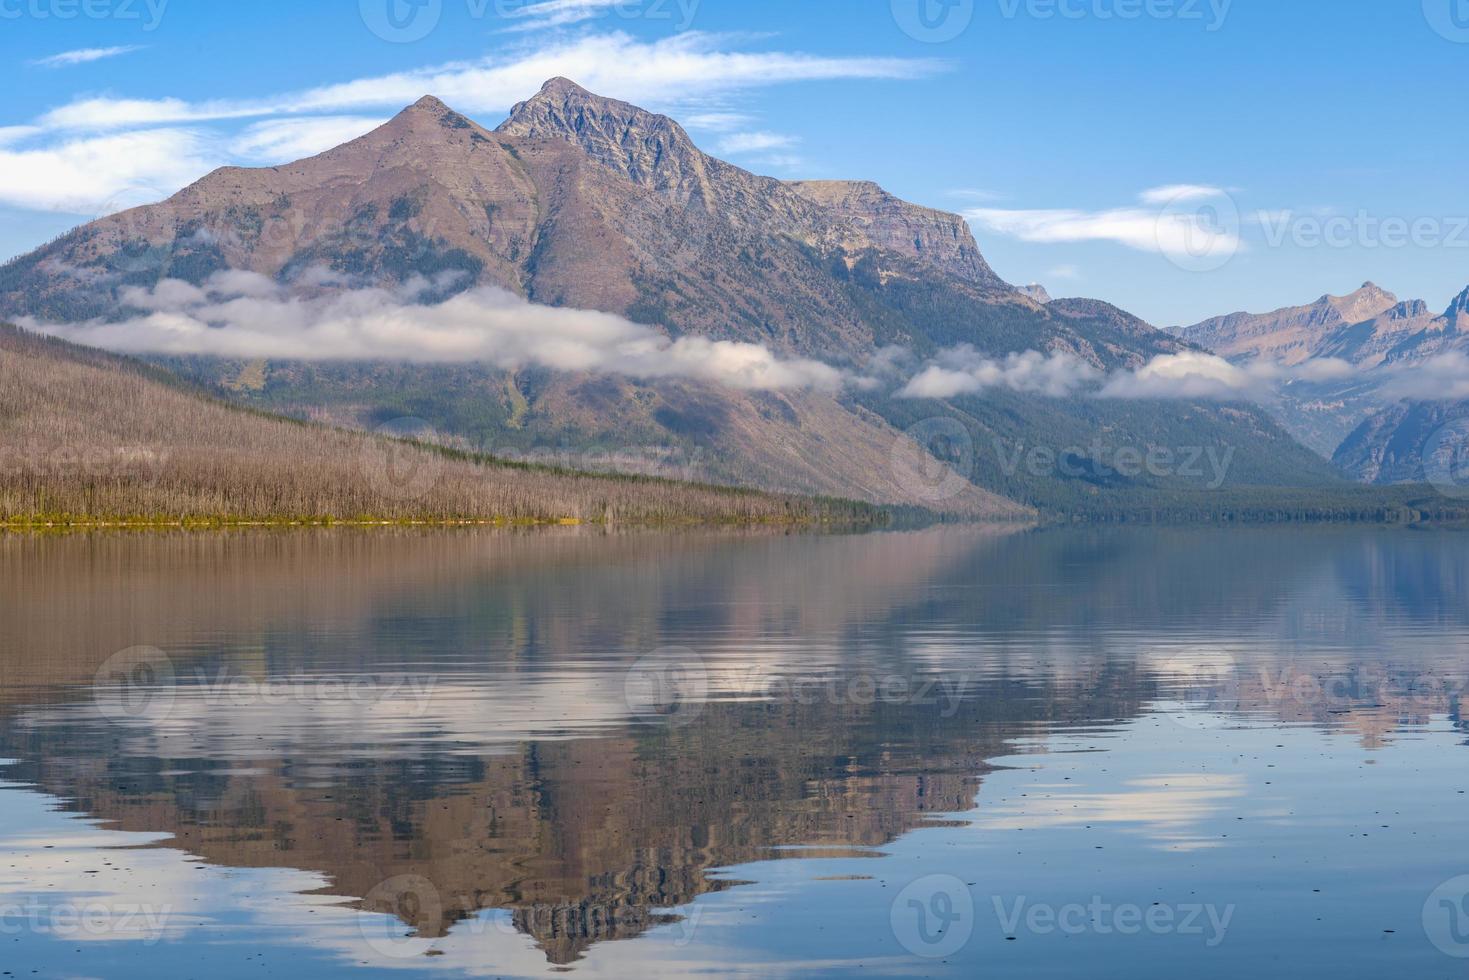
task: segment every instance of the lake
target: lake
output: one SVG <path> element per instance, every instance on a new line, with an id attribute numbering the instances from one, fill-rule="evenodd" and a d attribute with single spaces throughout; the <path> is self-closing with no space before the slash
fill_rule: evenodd
<path id="1" fill-rule="evenodd" d="M 324 977 L 597 976 L 1460 977 L 1469 958 L 1469 731 L 1461 709 L 1469 668 L 1469 535 L 1400 529 L 1032 530 L 943 527 L 853 536 L 764 532 L 348 531 L 0 537 L 0 973 L 38 977 Z"/>

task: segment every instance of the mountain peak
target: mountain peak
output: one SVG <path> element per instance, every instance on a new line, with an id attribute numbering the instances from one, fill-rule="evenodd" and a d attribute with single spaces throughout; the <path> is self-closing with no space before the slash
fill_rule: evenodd
<path id="1" fill-rule="evenodd" d="M 570 79 L 563 76 L 557 76 L 545 81 L 540 90 L 540 94 L 557 96 L 578 95 L 586 97 L 595 98 L 591 92 Z"/>
<path id="2" fill-rule="evenodd" d="M 640 185 L 669 194 L 682 203 L 704 190 L 710 161 L 695 146 L 685 131 L 672 119 L 617 100 L 599 96 L 560 76 L 547 81 L 535 96 L 516 105 L 496 132 L 505 137 L 538 140 L 565 140 L 575 144 L 596 161 Z"/>
<path id="3" fill-rule="evenodd" d="M 1446 319 L 1453 325 L 1457 326 L 1464 320 L 1469 320 L 1469 289 L 1468 287 L 1453 300 L 1445 314 Z"/>
<path id="4" fill-rule="evenodd" d="M 448 111 L 452 111 L 446 104 L 436 97 L 432 95 L 425 95 L 408 108 L 412 110 L 426 111 L 440 113 Z"/>

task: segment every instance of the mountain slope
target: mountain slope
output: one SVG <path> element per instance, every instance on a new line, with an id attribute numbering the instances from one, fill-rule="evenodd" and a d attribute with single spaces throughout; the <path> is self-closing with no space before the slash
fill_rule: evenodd
<path id="1" fill-rule="evenodd" d="M 1331 346 L 1343 329 L 1372 319 L 1392 309 L 1397 303 L 1397 298 L 1369 282 L 1355 292 L 1340 297 L 1328 295 L 1309 305 L 1284 308 L 1265 314 L 1236 313 L 1211 319 L 1182 329 L 1183 338 L 1230 359 L 1267 357 L 1289 365 L 1297 364 L 1320 354 L 1321 349 Z"/>
<path id="2" fill-rule="evenodd" d="M 1465 469 L 1469 444 L 1469 402 L 1405 402 L 1385 409 L 1370 418 L 1344 440 L 1335 455 L 1335 462 L 1343 470 L 1362 482 L 1384 485 L 1450 481 L 1461 499 L 1469 497 L 1469 470 Z"/>
<path id="3" fill-rule="evenodd" d="M 993 274 L 962 218 L 903 202 L 867 181 L 786 182 L 758 176 L 702 153 L 676 122 L 554 78 L 491 132 L 428 96 L 371 133 L 319 156 L 274 168 L 218 170 L 167 201 L 100 220 L 0 269 L 0 310 L 33 323 L 127 321 L 139 315 L 137 289 L 204 283 L 240 269 L 268 277 L 295 298 L 386 286 L 430 305 L 474 286 L 496 286 L 541 305 L 616 313 L 673 338 L 694 336 L 764 345 L 777 355 L 815 358 L 860 375 L 882 348 L 899 347 L 914 363 L 959 344 L 996 357 L 1029 350 L 1071 354 L 1102 372 L 1134 368 L 1191 346 L 1108 304 L 1082 298 L 1039 304 Z M 742 392 L 702 382 L 468 365 L 426 368 L 342 362 L 244 362 L 192 356 L 167 363 L 221 395 L 260 407 L 365 428 L 408 414 L 428 420 L 449 443 L 467 448 L 584 453 L 669 447 L 699 457 L 709 480 L 899 504 L 933 503 L 892 465 L 915 415 L 947 416 L 952 405 L 900 400 L 879 390 Z M 1147 447 L 1161 430 L 1188 445 L 1229 446 L 1253 463 L 1240 469 L 1269 482 L 1296 480 L 1296 460 L 1277 467 L 1278 431 L 1257 408 L 1211 404 L 1117 403 L 1079 397 L 1068 402 L 996 395 L 986 410 L 1005 414 L 994 424 L 1035 444 L 1100 432 L 1115 443 Z M 1025 509 L 995 495 L 1013 485 L 976 468 L 978 482 L 943 503 L 958 513 L 1011 516 Z M 1027 499 L 1071 500 L 1065 487 L 1056 495 L 1028 492 Z M 1182 430 L 1164 423 L 1175 416 L 1198 424 Z M 1310 480 L 1331 478 L 1323 462 Z"/>
<path id="4" fill-rule="evenodd" d="M 0 324 L 0 522 L 342 520 L 441 520 L 496 519 L 514 521 L 615 520 L 636 522 L 692 520 L 785 521 L 864 515 L 863 508 L 655 481 L 598 477 L 477 461 L 367 435 L 333 430 L 245 411 L 200 396 L 137 362 L 38 337 Z"/>

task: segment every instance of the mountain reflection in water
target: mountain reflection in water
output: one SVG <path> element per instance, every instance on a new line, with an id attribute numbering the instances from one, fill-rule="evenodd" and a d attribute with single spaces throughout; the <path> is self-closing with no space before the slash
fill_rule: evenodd
<path id="1" fill-rule="evenodd" d="M 1126 822 L 1146 826 L 1151 844 L 1186 853 L 1208 846 L 1193 818 L 1248 793 L 1243 778 L 1223 772 L 1138 776 L 1118 794 L 1075 795 L 1064 813 L 1034 798 L 989 799 L 984 784 L 1004 758 L 1035 752 L 1100 753 L 1119 730 L 1149 722 L 1193 732 L 1287 726 L 1326 733 L 1371 753 L 1442 716 L 1458 727 L 1469 622 L 1469 551 L 1459 535 L 1376 531 L 1005 531 L 950 528 L 841 537 L 766 533 L 340 532 L 0 539 L 0 757 L 16 760 L 0 775 L 99 825 L 96 833 L 221 869 L 293 869 L 300 909 L 356 908 L 396 918 L 416 952 L 493 912 L 502 932 L 531 938 L 549 965 L 577 965 L 596 945 L 680 922 L 703 895 L 751 887 L 723 869 L 816 856 L 859 871 L 914 830 L 971 824 L 985 832 Z M 114 690 L 107 658 L 142 647 L 162 651 L 142 692 Z M 639 685 L 673 680 L 676 691 L 649 706 Z"/>

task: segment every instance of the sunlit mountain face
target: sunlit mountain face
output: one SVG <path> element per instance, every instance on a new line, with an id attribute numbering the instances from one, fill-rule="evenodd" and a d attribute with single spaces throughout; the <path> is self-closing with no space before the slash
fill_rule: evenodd
<path id="1" fill-rule="evenodd" d="M 1221 971 L 1278 962 L 1307 977 L 1413 962 L 1422 976 L 1450 964 L 1419 925 L 1428 896 L 1462 863 L 1464 654 L 1469 632 L 1469 561 L 1457 535 L 1372 531 L 994 531 L 945 528 L 848 537 L 766 533 L 363 534 L 0 540 L 0 759 L 0 906 L 45 922 L 20 934 L 17 965 L 75 961 L 79 972 L 140 976 L 176 958 L 227 976 L 263 966 L 340 975 L 454 975 L 726 969 L 733 948 L 751 973 L 798 961 L 810 973 L 971 973 L 983 961 L 1012 970 L 1075 969 L 1080 954 L 1155 977 L 1197 962 Z M 1026 910 L 1086 905 L 1098 895 L 1111 907 L 1169 908 L 1174 927 L 1128 934 L 1046 932 Z M 953 909 L 971 908 L 962 944 L 906 923 L 904 909 Z M 92 932 L 57 927 L 58 912 L 107 910 Z M 1333 952 L 1290 945 L 1289 930 L 1311 927 Z"/>

